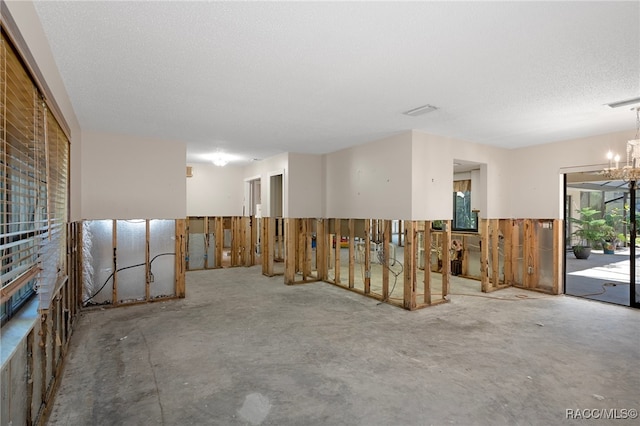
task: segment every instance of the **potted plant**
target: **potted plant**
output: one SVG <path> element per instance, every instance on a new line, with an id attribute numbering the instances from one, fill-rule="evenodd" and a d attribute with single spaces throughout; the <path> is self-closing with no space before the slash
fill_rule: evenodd
<path id="1" fill-rule="evenodd" d="M 612 229 L 607 228 L 608 235 L 605 237 L 605 241 L 609 241 L 614 243 L 614 248 L 618 246 L 622 242 L 626 242 L 627 239 L 625 235 L 628 228 L 628 214 L 629 206 L 625 205 L 623 210 L 618 207 L 613 208 L 604 215 L 606 225 Z"/>
<path id="2" fill-rule="evenodd" d="M 617 234 L 612 226 L 606 224 L 602 226 L 603 238 L 604 242 L 603 243 L 603 248 L 604 254 L 614 254 L 616 246 L 618 240 L 617 238 Z"/>
<path id="3" fill-rule="evenodd" d="M 571 222 L 577 225 L 578 229 L 572 233 L 581 240 L 580 242 L 572 247 L 574 254 L 577 259 L 587 259 L 591 252 L 592 245 L 597 242 L 602 242 L 604 239 L 604 232 L 603 227 L 606 223 L 605 219 L 600 218 L 600 212 L 590 207 L 584 207 L 578 210 L 579 217 L 575 218 L 571 218 Z"/>

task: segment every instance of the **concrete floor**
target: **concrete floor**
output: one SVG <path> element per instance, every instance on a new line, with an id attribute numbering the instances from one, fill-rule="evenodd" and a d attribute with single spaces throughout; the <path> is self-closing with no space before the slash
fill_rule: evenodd
<path id="1" fill-rule="evenodd" d="M 566 270 L 566 294 L 627 306 L 630 306 L 630 256 L 629 249 L 619 250 L 614 254 L 603 254 L 602 250 L 593 250 L 588 259 L 576 259 L 572 252 L 567 252 L 565 260 Z M 640 295 L 640 285 L 636 290 Z M 636 256 L 636 265 L 640 257 Z"/>
<path id="2" fill-rule="evenodd" d="M 83 313 L 73 338 L 67 363 L 48 425 L 374 425 L 518 425 L 585 424 L 583 420 L 566 420 L 566 409 L 640 409 L 640 326 L 640 311 L 571 297 L 542 295 L 510 288 L 483 297 L 453 295 L 452 302 L 412 313 L 322 282 L 286 287 L 280 277 L 262 277 L 259 267 L 190 272 L 187 276 L 187 299 Z M 636 424 L 636 420 L 611 420 L 610 425 Z"/>

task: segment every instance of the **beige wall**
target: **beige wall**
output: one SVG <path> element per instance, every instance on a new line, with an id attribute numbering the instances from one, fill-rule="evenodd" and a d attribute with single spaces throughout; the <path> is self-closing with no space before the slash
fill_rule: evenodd
<path id="1" fill-rule="evenodd" d="M 508 165 L 509 165 L 509 154 L 508 150 L 445 137 L 437 136 L 413 130 L 412 181 L 412 220 L 423 220 L 452 219 L 453 163 L 457 160 L 480 163 L 480 170 L 473 180 L 477 183 L 472 190 L 473 205 L 480 210 L 479 216 L 483 218 L 510 218 Z"/>
<path id="2" fill-rule="evenodd" d="M 605 155 L 609 149 L 624 156 L 626 151 L 626 142 L 634 137 L 634 131 L 627 131 L 541 145 L 514 150 L 510 152 L 510 170 L 508 175 L 511 186 L 509 199 L 512 206 L 512 217 L 519 218 L 563 218 L 563 189 L 561 173 L 577 169 L 584 170 L 601 170 L 605 165 L 606 159 Z"/>
<path id="3" fill-rule="evenodd" d="M 119 135 L 83 132 L 82 169 L 81 191 L 82 199 L 82 219 L 142 219 L 146 218 L 165 219 L 186 218 L 186 147 L 184 143 Z"/>
<path id="4" fill-rule="evenodd" d="M 289 158 L 288 217 L 299 218 L 311 218 L 324 216 L 324 201 L 325 195 L 324 186 L 325 182 L 324 167 L 324 156 L 318 155 L 290 153 Z"/>
<path id="5" fill-rule="evenodd" d="M 447 220 L 452 218 L 452 204 L 453 178 L 454 174 L 453 163 L 454 142 L 441 137 L 419 132 L 412 132 L 413 141 L 411 162 L 412 178 L 411 196 L 412 200 L 412 209 L 411 220 Z"/>
<path id="6" fill-rule="evenodd" d="M 9 13 L 15 22 L 47 84 L 66 121 L 70 128 L 71 149 L 70 204 L 70 220 L 75 221 L 81 219 L 80 185 L 82 169 L 80 160 L 82 143 L 80 127 L 51 51 L 49 44 L 45 36 L 38 16 L 32 3 L 23 1 L 3 1 L 2 14 Z"/>
<path id="7" fill-rule="evenodd" d="M 326 155 L 326 217 L 342 218 L 411 219 L 411 185 L 412 181 L 411 166 L 412 143 L 410 131 L 402 134 L 377 141 L 331 153 Z"/>
<path id="8" fill-rule="evenodd" d="M 192 167 L 193 177 L 186 179 L 187 216 L 241 216 L 243 212 L 243 180 L 244 172 L 243 167 L 228 165 L 224 167 L 220 167 L 205 163 L 188 164 Z"/>
<path id="9" fill-rule="evenodd" d="M 289 205 L 288 206 L 289 198 L 287 194 L 288 189 L 289 169 L 289 153 L 285 153 L 255 162 L 244 168 L 244 180 L 259 178 L 261 179 L 261 187 L 262 215 L 266 217 L 271 216 L 270 201 L 271 192 L 270 183 L 270 176 L 277 174 L 283 174 L 283 194 L 284 200 L 283 215 L 287 217 Z M 244 211 L 248 211 L 248 206 L 247 204 Z M 245 203 L 249 203 L 251 200 L 245 200 Z"/>

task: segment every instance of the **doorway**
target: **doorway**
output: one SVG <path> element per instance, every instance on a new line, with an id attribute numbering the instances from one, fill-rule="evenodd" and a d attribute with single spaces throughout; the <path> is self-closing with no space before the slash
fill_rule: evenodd
<path id="1" fill-rule="evenodd" d="M 636 219 L 638 194 L 635 182 L 613 181 L 603 180 L 603 176 L 596 171 L 565 174 L 565 294 L 625 306 L 640 307 L 639 292 L 640 278 L 636 274 L 639 259 L 636 253 Z M 582 251 L 591 252 L 584 256 L 580 255 Z"/>

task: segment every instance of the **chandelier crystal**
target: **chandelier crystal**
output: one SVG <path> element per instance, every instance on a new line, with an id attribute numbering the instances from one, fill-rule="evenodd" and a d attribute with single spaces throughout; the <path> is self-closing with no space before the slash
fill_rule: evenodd
<path id="1" fill-rule="evenodd" d="M 626 164 L 620 168 L 620 156 L 609 151 L 607 157 L 609 163 L 609 167 L 604 169 L 602 173 L 607 178 L 614 180 L 622 180 L 626 182 L 636 181 L 640 181 L 640 107 L 633 108 L 636 112 L 636 134 L 635 139 L 627 141 L 626 154 Z"/>

